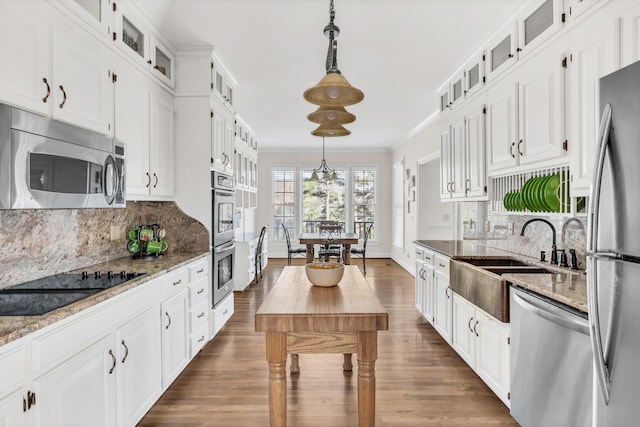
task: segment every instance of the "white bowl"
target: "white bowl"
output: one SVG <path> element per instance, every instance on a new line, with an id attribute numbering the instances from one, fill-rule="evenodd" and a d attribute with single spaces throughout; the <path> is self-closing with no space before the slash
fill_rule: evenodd
<path id="1" fill-rule="evenodd" d="M 316 262 L 312 263 L 306 264 L 305 268 L 306 276 L 313 285 L 321 287 L 329 287 L 337 285 L 343 277 L 344 271 L 344 264 L 333 262 Z"/>

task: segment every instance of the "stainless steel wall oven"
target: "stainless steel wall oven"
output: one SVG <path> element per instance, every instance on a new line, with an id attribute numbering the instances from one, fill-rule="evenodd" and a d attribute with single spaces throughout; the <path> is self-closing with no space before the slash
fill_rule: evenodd
<path id="1" fill-rule="evenodd" d="M 233 177 L 213 171 L 211 172 L 212 210 L 213 274 L 213 303 L 214 307 L 224 299 L 234 288 L 234 261 L 235 256 L 234 227 L 233 221 L 235 197 Z"/>

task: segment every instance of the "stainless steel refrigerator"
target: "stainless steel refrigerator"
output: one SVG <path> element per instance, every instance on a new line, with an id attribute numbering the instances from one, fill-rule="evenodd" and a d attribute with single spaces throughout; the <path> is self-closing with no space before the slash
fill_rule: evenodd
<path id="1" fill-rule="evenodd" d="M 590 334 L 594 360 L 594 426 L 628 426 L 640 424 L 640 176 L 640 62 L 636 62 L 599 80 L 600 124 L 597 157 L 590 193 L 587 244 L 587 274 Z"/>

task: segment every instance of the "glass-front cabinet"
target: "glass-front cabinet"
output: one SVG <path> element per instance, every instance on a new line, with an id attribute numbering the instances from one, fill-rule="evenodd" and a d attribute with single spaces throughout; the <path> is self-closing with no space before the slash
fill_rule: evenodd
<path id="1" fill-rule="evenodd" d="M 489 47 L 486 53 L 487 75 L 488 79 L 494 78 L 507 69 L 517 61 L 517 24 L 508 24 L 496 36 L 489 44 Z"/>
<path id="2" fill-rule="evenodd" d="M 464 76 L 464 89 L 465 97 L 469 97 L 479 90 L 484 86 L 486 78 L 485 77 L 485 60 L 486 56 L 484 52 L 473 58 L 465 67 Z"/>
<path id="3" fill-rule="evenodd" d="M 147 21 L 134 10 L 118 4 L 116 15 L 116 30 L 113 34 L 114 42 L 122 51 L 165 84 L 171 88 L 175 88 L 175 59 L 169 48 L 150 30 L 151 26 Z"/>
<path id="4" fill-rule="evenodd" d="M 564 22 L 563 5 L 563 0 L 537 0 L 531 2 L 529 6 L 521 13 L 518 19 L 519 46 L 518 48 L 519 56 L 522 57 L 541 44 L 562 27 Z"/>
<path id="5" fill-rule="evenodd" d="M 211 89 L 213 94 L 226 104 L 233 109 L 234 97 L 234 88 L 236 84 L 235 80 L 231 76 L 214 53 L 211 65 L 211 71 L 212 75 L 211 77 L 212 85 Z"/>
<path id="6" fill-rule="evenodd" d="M 109 37 L 111 32 L 111 28 L 113 24 L 112 0 L 61 0 L 61 2 L 74 12 L 80 19 L 93 28 L 100 34 L 105 37 Z"/>

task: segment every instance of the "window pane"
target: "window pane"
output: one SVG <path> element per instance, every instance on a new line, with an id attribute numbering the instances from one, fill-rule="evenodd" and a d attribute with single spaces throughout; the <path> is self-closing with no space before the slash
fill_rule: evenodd
<path id="1" fill-rule="evenodd" d="M 376 174 L 375 170 L 354 170 L 353 175 L 353 230 L 359 237 L 363 237 L 365 231 L 369 223 L 373 223 L 375 219 L 375 198 Z M 374 229 L 370 237 L 374 238 Z"/>
<path id="2" fill-rule="evenodd" d="M 332 180 L 322 180 L 314 181 L 310 180 L 313 170 L 303 171 L 303 221 L 305 231 L 316 231 L 313 221 L 328 220 L 340 221 L 344 223 L 346 219 L 346 189 L 345 180 L 348 172 L 341 170 L 336 170 L 337 178 Z"/>
<path id="3" fill-rule="evenodd" d="M 285 223 L 291 235 L 297 234 L 295 227 L 296 222 L 295 217 L 296 207 L 295 193 L 296 183 L 296 173 L 295 168 L 285 170 L 272 170 L 272 183 L 273 193 L 272 197 L 273 203 L 273 223 L 274 239 L 284 239 L 283 229 L 280 223 Z"/>

